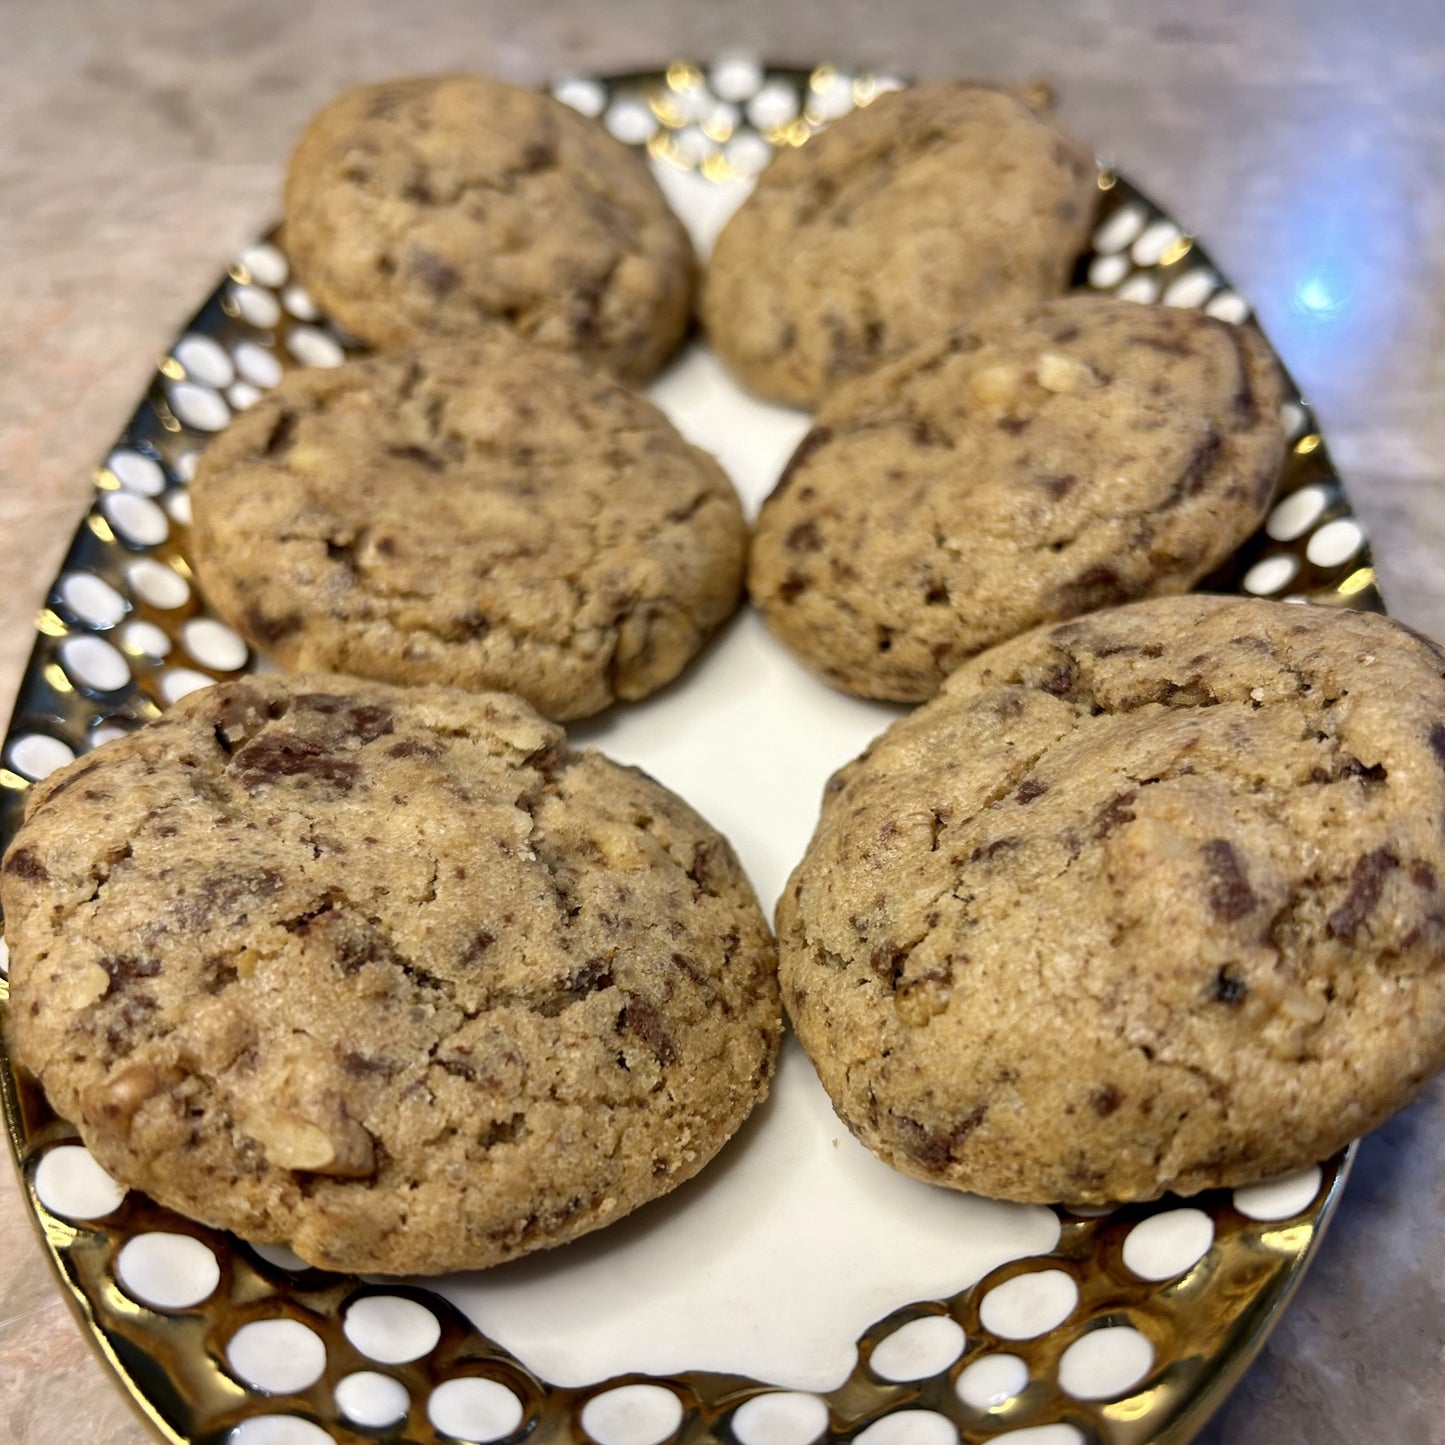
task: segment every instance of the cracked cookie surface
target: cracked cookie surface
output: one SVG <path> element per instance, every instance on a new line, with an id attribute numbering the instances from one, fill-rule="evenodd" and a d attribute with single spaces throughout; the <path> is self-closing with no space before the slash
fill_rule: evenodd
<path id="1" fill-rule="evenodd" d="M 972 323 L 988 309 L 1016 310 L 1062 292 L 1089 233 L 1098 196 L 1094 158 L 1016 94 L 976 85 L 950 82 L 891 93 L 832 124 L 798 150 L 783 146 L 719 237 L 706 269 L 700 309 L 712 345 L 745 385 L 767 397 L 812 406 L 843 380 L 864 373 L 951 327 Z"/>
<path id="2" fill-rule="evenodd" d="M 1148 601 L 1035 631 L 966 663 L 933 701 L 900 721 L 828 783 L 818 828 L 777 909 L 783 1001 L 841 1117 L 873 1152 L 914 1177 L 999 1198 L 1100 1204 L 1251 1182 L 1325 1158 L 1405 1104 L 1445 1059 L 1445 652 L 1384 617 L 1261 601 L 1195 596 Z"/>
<path id="3" fill-rule="evenodd" d="M 482 77 L 456 75 L 385 82 L 353 90 L 332 101 L 312 119 L 292 158 L 285 191 L 285 244 L 303 282 L 340 324 L 370 344 L 389 347 L 428 334 L 467 336 L 507 328 L 540 345 L 580 355 L 633 383 L 649 378 L 676 349 L 689 323 L 695 264 L 690 242 L 642 157 L 552 97 Z"/>
<path id="4" fill-rule="evenodd" d="M 710 456 L 685 442 L 656 407 L 571 360 L 505 339 L 402 350 L 330 369 L 293 372 L 208 446 L 193 483 L 194 552 L 202 584 L 215 607 L 257 647 L 291 669 L 333 670 L 392 682 L 445 684 L 517 692 L 549 716 L 563 720 L 593 714 L 615 701 L 641 699 L 675 677 L 737 605 L 748 538 L 739 503 L 727 476 Z"/>
<path id="5" fill-rule="evenodd" d="M 1018 320 L 940 337 L 827 400 L 758 518 L 748 588 L 775 635 L 822 678 L 851 693 L 900 701 L 924 701 L 965 658 L 1037 624 L 1152 595 L 1182 592 L 1225 560 L 1263 519 L 1283 459 L 1282 376 L 1261 335 L 1190 311 L 1082 296 L 1048 303 Z"/>
<path id="6" fill-rule="evenodd" d="M 772 938 L 728 842 L 646 774 L 567 747 L 563 731 L 510 695 L 391 687 L 320 676 L 245 679 L 192 694 L 167 715 L 39 783 L 0 874 L 11 963 L 11 1012 L 18 1055 L 110 1173 L 180 1212 L 258 1242 L 283 1242 L 318 1267 L 398 1273 L 482 1267 L 578 1236 L 671 1189 L 704 1166 L 767 1091 L 781 1027 Z"/>

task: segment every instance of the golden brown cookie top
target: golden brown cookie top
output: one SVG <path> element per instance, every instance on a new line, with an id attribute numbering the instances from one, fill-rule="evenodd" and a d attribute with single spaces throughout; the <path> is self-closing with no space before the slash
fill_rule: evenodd
<path id="1" fill-rule="evenodd" d="M 902 701 L 923 701 L 968 656 L 1038 624 L 1141 597 L 1184 590 L 1224 561 L 1263 519 L 1283 456 L 1280 370 L 1261 334 L 1192 312 L 1101 298 L 1060 299 L 986 328 L 948 333 L 830 395 L 759 517 L 748 586 L 775 634 L 823 678 L 852 693 Z"/>
<path id="2" fill-rule="evenodd" d="M 1098 195 L 1093 157 L 1015 93 L 964 83 L 949 83 L 899 90 L 840 120 L 797 150 L 782 148 L 717 240 L 705 277 L 701 309 L 711 343 L 744 384 L 766 396 L 802 405 L 815 405 L 837 384 L 905 352 L 943 330 L 974 322 L 990 308 L 1017 310 L 1063 291 L 1090 229 Z"/>
<path id="3" fill-rule="evenodd" d="M 293 154 L 286 185 L 286 246 L 299 274 L 316 299 L 346 328 L 373 345 L 393 346 L 426 335 L 472 335 L 505 328 L 548 348 L 579 354 L 631 382 L 646 380 L 675 349 L 688 325 L 695 268 L 690 242 L 641 156 L 550 96 L 479 76 L 455 75 L 385 82 L 346 92 L 312 119 Z"/>
<path id="4" fill-rule="evenodd" d="M 290 668 L 332 670 L 397 682 L 434 682 L 520 693 L 549 716 L 566 720 L 647 695 L 674 677 L 738 604 L 747 532 L 732 484 L 710 456 L 685 442 L 656 407 L 568 358 L 498 337 L 402 350 L 326 370 L 294 372 L 206 448 L 193 487 L 195 556 L 202 584 L 216 608 L 260 649 Z"/>
<path id="5" fill-rule="evenodd" d="M 676 797 L 639 772 L 567 747 L 563 733 L 514 697 L 429 688 L 404 690 L 332 677 L 255 677 L 194 693 L 164 717 L 39 783 L 1 874 L 17 1053 L 110 1173 L 180 1212 L 257 1241 L 284 1242 L 317 1266 L 393 1273 L 480 1267 L 583 1234 L 670 1189 L 703 1166 L 766 1091 L 779 1033 L 772 939 L 728 843 Z"/>
<path id="6" fill-rule="evenodd" d="M 1445 652 L 1380 616 L 1245 599 L 1191 596 L 1146 602 L 1035 631 L 966 663 L 933 701 L 897 723 L 829 784 L 818 829 L 778 908 L 784 1002 L 840 1113 L 869 1148 L 916 1177 L 1006 1199 L 1100 1203 L 1251 1182 L 1326 1157 L 1406 1103 L 1445 1059 Z"/>

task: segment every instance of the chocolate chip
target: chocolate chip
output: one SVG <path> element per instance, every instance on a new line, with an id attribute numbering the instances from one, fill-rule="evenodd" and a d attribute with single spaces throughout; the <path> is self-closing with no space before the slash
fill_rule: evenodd
<path id="1" fill-rule="evenodd" d="M 954 449 L 955 444 L 947 434 L 923 417 L 914 420 L 910 433 L 911 438 L 914 444 L 921 447 Z"/>
<path id="2" fill-rule="evenodd" d="M 1134 820 L 1136 815 L 1130 805 L 1137 795 L 1137 789 L 1130 789 L 1117 793 L 1096 815 L 1093 823 L 1092 836 L 1096 839 L 1105 838 L 1117 828 Z"/>
<path id="3" fill-rule="evenodd" d="M 935 1130 L 908 1116 L 897 1116 L 897 1123 L 904 1147 L 909 1154 L 931 1172 L 942 1172 L 951 1164 L 958 1149 L 978 1127 L 986 1116 L 989 1107 L 986 1102 L 978 1105 L 970 1113 L 946 1130 Z"/>
<path id="4" fill-rule="evenodd" d="M 1018 803 L 1022 805 L 1029 803 L 1048 791 L 1048 785 L 1038 780 L 1030 778 L 1024 780 L 1016 790 L 1015 797 Z"/>
<path id="5" fill-rule="evenodd" d="M 1427 892 L 1434 891 L 1437 885 L 1436 873 L 1432 866 L 1427 863 L 1420 861 L 1412 865 L 1410 876 L 1415 885 L 1422 890 Z"/>
<path id="6" fill-rule="evenodd" d="M 387 447 L 386 455 L 402 460 L 412 461 L 435 473 L 440 473 L 444 468 L 445 464 L 442 458 L 422 447 L 413 445 Z"/>
<path id="7" fill-rule="evenodd" d="M 788 549 L 799 552 L 816 553 L 822 549 L 823 543 L 816 522 L 809 520 L 797 524 L 788 531 L 785 538 L 785 544 Z"/>
<path id="8" fill-rule="evenodd" d="M 968 861 L 972 863 L 994 858 L 1003 853 L 1016 849 L 1021 841 L 1019 837 L 1005 837 L 975 847 L 969 855 Z"/>
<path id="9" fill-rule="evenodd" d="M 273 425 L 262 448 L 262 455 L 271 458 L 284 458 L 294 445 L 295 431 L 298 418 L 296 413 L 283 410 Z"/>
<path id="10" fill-rule="evenodd" d="M 1327 929 L 1332 937 L 1349 942 L 1379 901 L 1386 876 L 1399 865 L 1398 856 L 1386 845 L 1358 858 L 1353 870 L 1348 891 L 1344 900 L 1327 918 Z"/>
<path id="11" fill-rule="evenodd" d="M 1022 434 L 1031 424 L 1032 418 L 1006 417 L 999 419 L 997 427 L 1008 434 L 1015 436 Z"/>
<path id="12" fill-rule="evenodd" d="M 1058 610 L 1066 612 L 1086 612 L 1116 605 L 1128 601 L 1134 594 L 1115 569 L 1108 564 L 1100 563 L 1092 566 L 1055 589 L 1054 598 Z"/>
<path id="13" fill-rule="evenodd" d="M 271 732 L 254 739 L 234 755 L 230 765 L 249 792 L 285 777 L 313 777 L 341 792 L 351 792 L 359 773 L 359 764 L 354 759 L 340 756 L 313 740 L 289 733 Z"/>
<path id="14" fill-rule="evenodd" d="M 274 644 L 295 633 L 303 624 L 303 617 L 298 613 L 290 613 L 280 617 L 270 617 L 253 604 L 244 609 L 244 631 L 262 646 Z"/>
<path id="15" fill-rule="evenodd" d="M 48 871 L 37 855 L 29 847 L 22 847 L 12 851 L 5 861 L 3 871 L 12 876 L 30 882 L 40 883 L 46 881 L 49 877 Z"/>
<path id="16" fill-rule="evenodd" d="M 660 1065 L 669 1065 L 676 1062 L 678 1056 L 675 1045 L 658 1010 L 649 1002 L 636 993 L 628 990 L 625 994 L 627 1002 L 618 1017 L 617 1030 L 633 1033 L 645 1043 L 652 1052 Z"/>
<path id="17" fill-rule="evenodd" d="M 100 958 L 100 965 L 110 977 L 112 990 L 120 991 L 135 980 L 156 977 L 163 971 L 158 959 L 128 955 L 108 956 Z"/>
<path id="18" fill-rule="evenodd" d="M 431 251 L 421 248 L 414 248 L 408 257 L 408 271 L 429 289 L 438 300 L 443 299 L 457 287 L 461 279 L 458 271 Z"/>
<path id="19" fill-rule="evenodd" d="M 1214 1000 L 1230 1005 L 1238 1005 L 1247 997 L 1249 990 L 1246 981 L 1238 974 L 1225 967 L 1220 967 L 1211 986 L 1211 995 Z"/>
<path id="20" fill-rule="evenodd" d="M 1050 497 L 1056 500 L 1062 499 L 1077 483 L 1077 476 L 1073 474 L 1042 474 L 1035 477 L 1034 481 L 1046 491 Z"/>
<path id="21" fill-rule="evenodd" d="M 1224 839 L 1211 839 L 1201 846 L 1206 868 L 1210 874 L 1209 902 L 1215 916 L 1226 922 L 1235 922 L 1258 907 L 1258 900 L 1249 885 L 1237 851 L 1231 843 Z"/>
<path id="22" fill-rule="evenodd" d="M 1067 697 L 1072 691 L 1077 681 L 1077 669 L 1071 664 L 1057 664 L 1048 670 L 1039 684 L 1043 691 L 1057 697 Z"/>
<path id="23" fill-rule="evenodd" d="M 473 964 L 479 961 L 483 955 L 496 941 L 496 936 L 491 932 L 484 930 L 479 930 L 473 937 L 463 952 L 461 961 L 465 964 Z"/>
<path id="24" fill-rule="evenodd" d="M 1113 1084 L 1107 1083 L 1091 1093 L 1089 1101 L 1094 1112 L 1102 1118 L 1108 1117 L 1116 1112 L 1125 1099 L 1125 1095 Z"/>
<path id="25" fill-rule="evenodd" d="M 785 603 L 792 603 L 799 596 L 809 588 L 810 584 L 807 578 L 796 572 L 790 572 L 778 588 L 778 598 Z"/>
<path id="26" fill-rule="evenodd" d="M 1445 768 L 1445 724 L 1437 723 L 1431 727 L 1428 739 L 1429 745 L 1441 766 Z"/>
<path id="27" fill-rule="evenodd" d="M 1197 444 L 1160 504 L 1162 509 L 1173 508 L 1186 498 L 1197 495 L 1202 489 L 1220 453 L 1222 440 L 1217 430 L 1211 427 L 1202 440 Z"/>

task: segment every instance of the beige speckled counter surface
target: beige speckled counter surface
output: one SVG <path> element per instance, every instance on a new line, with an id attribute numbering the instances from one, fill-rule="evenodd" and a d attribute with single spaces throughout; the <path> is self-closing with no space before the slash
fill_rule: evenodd
<path id="1" fill-rule="evenodd" d="M 407 0 L 245 0 L 221 4 L 182 0 L 0 0 L 0 696 L 13 698 L 40 602 L 88 496 L 90 476 L 176 330 L 215 281 L 223 261 L 276 215 L 283 158 L 306 115 L 342 86 L 395 73 L 478 67 L 528 82 L 575 69 L 628 68 L 741 47 L 782 59 L 850 58 L 928 75 L 958 73 L 1055 82 L 1065 120 L 1197 232 L 1246 295 L 1321 417 L 1337 461 L 1373 538 L 1391 609 L 1423 630 L 1445 638 L 1445 8 L 1435 0 L 1158 0 L 1152 4 L 847 0 L 614 0 Z M 1370 1440 L 1410 1445 L 1445 1441 L 1445 1087 L 1439 1088 L 1365 1144 L 1328 1245 L 1265 1353 L 1203 1438 L 1213 1445 L 1323 1445 Z M 92 1357 L 52 1285 L 7 1165 L 0 1165 L 0 1442 L 137 1445 L 149 1437 Z"/>

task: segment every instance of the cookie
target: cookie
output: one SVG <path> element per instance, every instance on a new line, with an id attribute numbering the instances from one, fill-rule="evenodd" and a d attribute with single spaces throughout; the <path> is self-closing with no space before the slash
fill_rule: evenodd
<path id="1" fill-rule="evenodd" d="M 1238 598 L 1191 596 L 1145 602 L 1032 632 L 965 664 L 933 701 L 898 722 L 828 783 L 818 829 L 777 910 L 784 1003 L 839 1113 L 868 1148 L 916 1178 L 1010 1200 L 1102 1204 L 1253 1182 L 1325 1158 L 1405 1104 L 1445 1059 L 1445 651 L 1381 616 Z"/>
<path id="2" fill-rule="evenodd" d="M 969 656 L 1040 623 L 1143 597 L 1182 592 L 1223 562 L 1264 517 L 1283 457 L 1282 376 L 1261 334 L 1190 311 L 1081 296 L 1047 303 L 1020 320 L 942 336 L 828 398 L 760 515 L 750 565 L 749 590 L 775 635 L 824 680 L 863 697 L 923 701 Z"/>
<path id="3" fill-rule="evenodd" d="M 594 713 L 617 699 L 640 699 L 674 678 L 738 603 L 747 541 L 740 505 L 728 479 L 711 457 L 686 443 L 652 405 L 567 358 L 503 338 L 402 350 L 330 369 L 294 372 L 208 446 L 193 483 L 194 555 L 206 593 L 223 616 L 255 645 L 288 668 L 338 671 L 381 680 L 513 691 L 559 721 Z"/>
<path id="4" fill-rule="evenodd" d="M 799 149 L 782 148 L 717 240 L 705 277 L 700 310 L 711 344 L 744 385 L 764 396 L 809 407 L 843 380 L 870 371 L 946 329 L 972 323 L 986 310 L 1019 310 L 1063 291 L 1090 231 L 1098 196 L 1094 158 L 1016 94 L 953 82 L 895 92 L 838 121 Z"/>
<path id="5" fill-rule="evenodd" d="M 641 156 L 550 96 L 477 76 L 457 75 L 368 85 L 338 97 L 313 117 L 292 158 L 285 189 L 285 245 L 311 295 L 344 327 L 375 346 L 394 346 L 428 335 L 472 336 L 492 329 L 510 329 L 542 346 L 580 355 L 633 383 L 647 379 L 669 358 L 687 330 L 696 270 L 690 242 Z"/>
<path id="6" fill-rule="evenodd" d="M 646 774 L 567 747 L 563 732 L 514 697 L 391 687 L 318 676 L 249 678 L 194 693 L 166 716 L 38 784 L 2 870 L 17 1053 L 109 1173 L 179 1212 L 258 1242 L 285 1243 L 315 1266 L 406 1274 L 486 1266 L 593 1231 L 689 1178 L 713 1156 L 767 1090 L 780 1027 L 772 938 L 727 840 Z"/>

